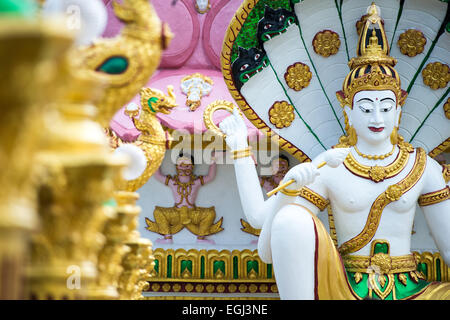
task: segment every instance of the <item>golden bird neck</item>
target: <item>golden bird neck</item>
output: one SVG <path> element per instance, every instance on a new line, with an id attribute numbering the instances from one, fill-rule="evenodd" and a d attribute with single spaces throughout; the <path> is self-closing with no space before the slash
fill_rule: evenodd
<path id="1" fill-rule="evenodd" d="M 141 133 L 139 140 L 144 142 L 156 144 L 165 144 L 166 140 L 166 135 L 164 130 L 161 124 L 157 118 L 156 114 L 152 114 L 143 112 L 140 119 L 134 119 L 133 121 L 136 127 Z"/>

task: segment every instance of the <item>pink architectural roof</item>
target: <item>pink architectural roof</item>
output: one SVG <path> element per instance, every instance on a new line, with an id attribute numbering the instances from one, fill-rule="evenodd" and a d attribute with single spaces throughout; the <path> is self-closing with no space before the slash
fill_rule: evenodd
<path id="1" fill-rule="evenodd" d="M 168 24 L 174 36 L 169 48 L 164 52 L 160 68 L 150 80 L 147 86 L 167 92 L 167 85 L 174 85 L 178 106 L 169 115 L 157 114 L 162 124 L 173 129 L 185 129 L 192 133 L 198 133 L 205 130 L 203 122 L 203 111 L 208 104 L 216 100 L 224 100 L 233 101 L 225 84 L 220 69 L 220 53 L 222 49 L 222 44 L 226 29 L 237 8 L 241 5 L 242 1 L 238 0 L 219 0 L 212 3 L 211 8 L 207 13 L 201 14 L 196 11 L 194 6 L 195 0 L 180 0 L 173 6 L 173 0 L 154 1 L 152 3 L 161 20 Z M 201 73 L 211 78 L 214 83 L 211 93 L 207 96 L 203 97 L 199 108 L 191 112 L 186 105 L 186 96 L 182 92 L 180 86 L 182 78 L 193 73 Z M 128 117 L 124 113 L 122 108 L 115 116 L 111 122 L 111 127 L 121 138 L 126 140 L 135 139 L 139 134 Z M 104 33 L 104 37 L 112 37 L 120 31 L 122 24 L 115 16 L 112 9 L 111 0 L 104 0 L 108 11 L 108 25 Z M 249 135 L 254 137 L 262 134 L 246 119 L 249 130 Z M 227 116 L 227 112 L 217 112 L 215 119 L 220 120 Z M 139 95 L 132 100 L 139 105 Z"/>

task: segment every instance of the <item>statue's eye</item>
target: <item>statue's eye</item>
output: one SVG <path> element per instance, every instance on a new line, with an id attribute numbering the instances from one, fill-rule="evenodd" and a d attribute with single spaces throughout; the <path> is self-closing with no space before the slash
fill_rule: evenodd
<path id="1" fill-rule="evenodd" d="M 371 109 L 367 109 L 361 106 L 359 106 L 360 110 L 364 113 L 370 113 L 373 111 Z"/>
<path id="2" fill-rule="evenodd" d="M 159 99 L 156 97 L 152 97 L 148 99 L 147 102 L 149 108 L 152 112 L 156 112 L 153 107 L 153 104 L 158 102 Z"/>
<path id="3" fill-rule="evenodd" d="M 240 71 L 242 71 L 246 70 L 249 66 L 249 64 L 245 64 L 241 66 Z"/>
<path id="4" fill-rule="evenodd" d="M 283 16 L 282 14 L 279 18 L 279 21 L 283 21 L 285 18 L 284 14 Z"/>
<path id="5" fill-rule="evenodd" d="M 116 56 L 114 57 L 110 57 L 103 62 L 96 70 L 97 72 L 101 72 L 114 75 L 121 74 L 125 72 L 128 68 L 129 63 L 127 58 L 120 56 Z"/>
<path id="6" fill-rule="evenodd" d="M 255 61 L 259 59 L 260 58 L 260 54 L 256 54 L 254 57 L 254 59 Z"/>
<path id="7" fill-rule="evenodd" d="M 264 27 L 265 30 L 267 30 L 272 27 L 272 24 L 265 24 Z"/>

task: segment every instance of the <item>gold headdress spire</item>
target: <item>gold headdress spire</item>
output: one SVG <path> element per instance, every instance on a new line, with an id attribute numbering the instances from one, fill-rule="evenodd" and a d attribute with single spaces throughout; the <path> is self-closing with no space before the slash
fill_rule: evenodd
<path id="1" fill-rule="evenodd" d="M 403 105 L 406 97 L 406 92 L 401 89 L 401 82 L 397 71 L 393 68 L 396 64 L 397 60 L 389 55 L 389 48 L 382 20 L 376 5 L 372 3 L 368 10 L 368 17 L 360 35 L 356 52 L 357 56 L 351 59 L 348 64 L 351 70 L 344 81 L 342 91 L 337 91 L 337 97 L 340 102 L 342 107 L 347 106 L 352 107 L 353 97 L 357 92 L 364 90 L 392 90 L 396 95 L 398 104 Z"/>

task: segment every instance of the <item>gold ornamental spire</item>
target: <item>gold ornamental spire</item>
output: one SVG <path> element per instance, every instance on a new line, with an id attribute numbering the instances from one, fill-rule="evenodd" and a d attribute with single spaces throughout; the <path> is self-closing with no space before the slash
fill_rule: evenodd
<path id="1" fill-rule="evenodd" d="M 373 2 L 368 11 L 368 16 L 360 35 L 357 47 L 356 57 L 351 59 L 348 66 L 352 69 L 358 66 L 375 63 L 382 64 L 386 64 L 393 67 L 396 64 L 397 60 L 389 56 L 389 46 L 384 28 L 383 21 L 380 16 L 377 6 Z"/>
<path id="2" fill-rule="evenodd" d="M 352 107 L 353 97 L 357 92 L 364 90 L 392 90 L 396 95 L 398 104 L 402 106 L 406 98 L 407 93 L 401 89 L 401 83 L 400 78 L 397 72 L 394 68 L 397 60 L 389 55 L 389 46 L 384 27 L 384 23 L 380 16 L 378 8 L 374 2 L 368 9 L 368 16 L 360 34 L 356 51 L 356 57 L 352 58 L 348 64 L 351 70 L 344 80 L 342 91 L 336 93 L 337 97 L 340 102 L 342 107 L 347 106 Z"/>

